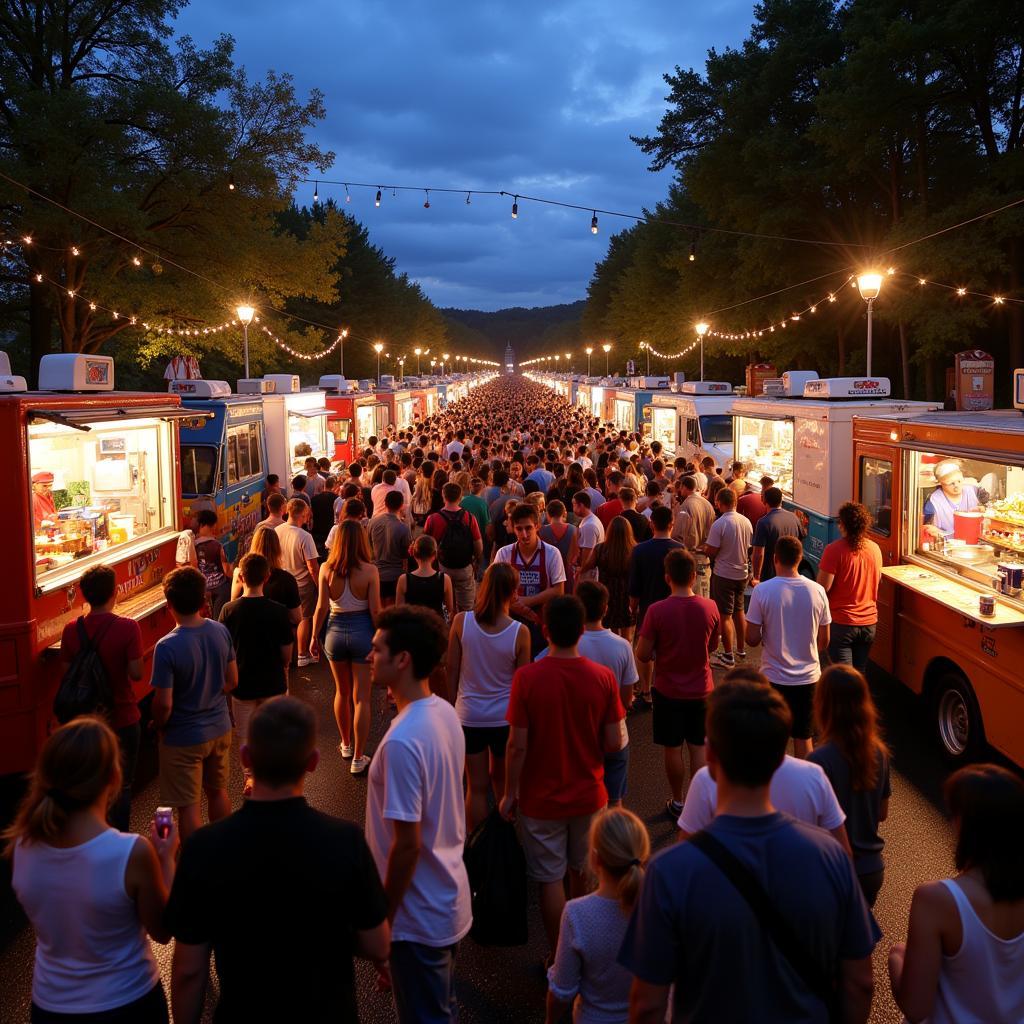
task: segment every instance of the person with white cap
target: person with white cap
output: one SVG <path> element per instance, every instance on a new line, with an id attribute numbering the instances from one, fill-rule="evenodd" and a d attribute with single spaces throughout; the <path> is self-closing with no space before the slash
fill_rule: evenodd
<path id="1" fill-rule="evenodd" d="M 923 513 L 925 534 L 935 538 L 952 536 L 954 529 L 954 513 L 979 511 L 982 503 L 978 490 L 974 485 L 966 484 L 960 464 L 953 460 L 943 460 L 934 467 L 934 476 L 938 484 L 924 505 Z"/>
<path id="2" fill-rule="evenodd" d="M 38 530 L 44 520 L 56 519 L 57 514 L 52 493 L 53 489 L 54 475 L 46 470 L 34 474 L 31 479 L 33 516 L 34 527 Z"/>

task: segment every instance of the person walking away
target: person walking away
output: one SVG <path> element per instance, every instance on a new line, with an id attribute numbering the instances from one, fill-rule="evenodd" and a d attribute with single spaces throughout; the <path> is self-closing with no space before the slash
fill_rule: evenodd
<path id="1" fill-rule="evenodd" d="M 384 511 L 370 519 L 368 530 L 373 559 L 379 574 L 382 607 L 386 607 L 394 603 L 398 582 L 405 570 L 413 537 L 403 515 L 404 497 L 397 489 L 386 492 L 384 503 Z"/>
<path id="2" fill-rule="evenodd" d="M 174 824 L 163 838 L 152 828 L 148 839 L 107 826 L 107 810 L 122 791 L 119 740 L 107 724 L 92 716 L 78 718 L 52 732 L 44 742 L 26 795 L 5 835 L 5 856 L 12 861 L 11 886 L 36 935 L 36 946 L 32 985 L 31 1021 L 98 1019 L 166 1024 L 169 1015 L 159 972 L 147 935 L 163 945 L 171 938 L 162 921 L 168 890 L 173 880 L 178 839 Z"/>
<path id="3" fill-rule="evenodd" d="M 600 543 L 604 541 L 606 531 L 600 519 L 592 512 L 590 495 L 585 491 L 579 491 L 572 497 L 572 510 L 578 521 L 577 528 L 576 575 L 579 580 L 597 577 L 593 569 L 592 554 Z"/>
<path id="4" fill-rule="evenodd" d="M 233 815 L 195 834 L 183 847 L 165 918 L 175 940 L 171 985 L 175 1024 L 200 1024 L 213 951 L 219 983 L 215 1019 L 219 1021 L 358 1020 L 352 957 L 358 954 L 386 971 L 389 937 L 385 900 L 379 875 L 359 827 L 309 807 L 303 795 L 305 777 L 317 769 L 316 718 L 312 708 L 295 698 L 277 695 L 254 712 L 241 756 L 254 781 L 251 795 Z"/>
<path id="5" fill-rule="evenodd" d="M 772 777 L 783 760 L 791 729 L 788 706 L 771 687 L 745 680 L 721 682 L 708 699 L 707 757 L 718 784 L 718 813 L 698 838 L 671 846 L 650 860 L 618 961 L 635 975 L 630 1002 L 630 1022 L 663 1024 L 674 984 L 672 1018 L 702 1024 L 726 1021 L 826 1021 L 832 1009 L 780 950 L 759 914 L 723 870 L 727 856 L 761 889 L 826 979 L 837 978 L 836 995 L 846 1024 L 863 1024 L 868 1020 L 873 992 L 871 953 L 881 934 L 864 900 L 850 860 L 843 848 L 824 832 L 776 811 L 769 796 Z"/>
<path id="6" fill-rule="evenodd" d="M 98 565 L 84 571 L 79 584 L 80 593 L 89 607 L 88 613 L 66 624 L 61 639 L 61 659 L 65 672 L 79 653 L 83 629 L 89 644 L 95 647 L 110 684 L 114 704 L 108 713 L 109 723 L 117 736 L 120 758 L 122 788 L 109 810 L 110 825 L 122 832 L 129 832 L 132 793 L 141 739 L 140 713 L 132 684 L 143 679 L 143 657 L 141 629 L 134 619 L 117 615 L 114 610 L 117 600 L 115 571 L 107 565 Z"/>
<path id="7" fill-rule="evenodd" d="M 481 496 L 484 486 L 482 479 L 465 472 L 455 482 L 459 484 L 463 491 L 463 495 L 460 501 L 460 507 L 471 513 L 476 520 L 483 543 L 481 558 L 477 560 L 475 568 L 475 577 L 479 584 L 485 563 L 489 557 L 488 533 L 487 528 L 489 524 L 488 505 Z"/>
<path id="8" fill-rule="evenodd" d="M 541 541 L 558 549 L 567 572 L 565 593 L 572 593 L 575 585 L 575 576 L 574 567 L 577 563 L 578 543 L 578 527 L 567 522 L 565 505 L 560 499 L 551 499 L 547 504 L 547 523 L 540 527 L 539 534 Z"/>
<path id="9" fill-rule="evenodd" d="M 471 897 L 463 856 L 466 828 L 462 783 L 466 749 L 457 714 L 450 704 L 430 692 L 428 678 L 446 653 L 446 629 L 440 617 L 426 609 L 404 606 L 382 611 L 373 640 L 371 668 L 374 685 L 391 690 L 399 710 L 380 743 L 370 771 L 366 826 L 369 848 L 382 875 L 392 933 L 390 973 L 399 1024 L 454 1021 L 457 1014 L 453 972 L 457 946 L 471 927 Z"/>
<path id="10" fill-rule="evenodd" d="M 767 514 L 768 508 L 765 498 L 765 492 L 774 485 L 773 478 L 766 476 L 762 476 L 759 481 L 760 485 L 758 490 L 751 489 L 749 483 L 745 492 L 738 494 L 737 503 L 737 512 L 750 520 L 752 528 L 756 530 L 757 525 L 762 517 Z"/>
<path id="11" fill-rule="evenodd" d="M 231 567 L 224 555 L 224 549 L 215 535 L 218 523 L 218 513 L 211 509 L 203 509 L 197 515 L 198 532 L 195 541 L 197 564 L 206 581 L 207 601 L 210 617 L 216 620 L 223 605 L 229 598 L 230 590 Z"/>
<path id="12" fill-rule="evenodd" d="M 694 585 L 694 593 L 703 598 L 710 598 L 710 582 L 711 574 L 710 561 L 704 549 L 711 526 L 715 520 L 715 509 L 700 492 L 699 483 L 693 474 L 687 473 L 677 480 L 675 514 L 671 538 L 682 544 L 695 558 L 696 574 Z"/>
<path id="13" fill-rule="evenodd" d="M 237 686 L 238 674 L 230 633 L 221 623 L 201 616 L 206 594 L 205 580 L 199 571 L 187 566 L 171 571 L 164 579 L 163 592 L 176 627 L 158 641 L 154 649 L 150 684 L 153 688 L 152 719 L 159 738 L 159 786 L 161 803 L 177 809 L 179 830 L 183 841 L 201 826 L 201 799 L 205 792 L 210 822 L 221 819 L 231 812 L 227 788 L 232 727 L 226 697 Z"/>
<path id="14" fill-rule="evenodd" d="M 499 802 L 504 792 L 506 751 L 509 734 L 507 712 L 513 677 L 517 669 L 529 663 L 531 654 L 529 629 L 511 617 L 510 608 L 515 597 L 518 580 L 515 570 L 507 564 L 494 563 L 485 572 L 474 611 L 457 614 L 449 634 L 447 661 L 448 685 L 464 735 L 466 752 L 466 812 L 468 830 L 474 829 L 487 817 L 489 793 Z"/>
<path id="15" fill-rule="evenodd" d="M 263 594 L 286 609 L 293 632 L 301 620 L 301 604 L 298 587 L 293 576 L 281 567 L 281 547 L 276 531 L 265 527 L 261 524 L 254 533 L 249 553 L 264 556 L 268 565 L 268 576 L 263 585 Z M 231 600 L 236 600 L 242 596 L 244 585 L 238 565 L 233 574 Z"/>
<path id="16" fill-rule="evenodd" d="M 639 679 L 633 649 L 630 642 L 604 626 L 603 621 L 608 611 L 608 590 L 602 583 L 591 580 L 581 582 L 577 595 L 584 608 L 584 629 L 578 644 L 579 655 L 612 670 L 618 684 L 620 699 L 627 713 L 634 700 L 634 688 Z M 628 790 L 629 738 L 625 718 L 621 723 L 621 749 L 604 755 L 604 779 L 609 808 L 620 806 Z M 536 656 L 542 659 L 549 652 L 545 649 Z"/>
<path id="17" fill-rule="evenodd" d="M 414 541 L 409 551 L 418 566 L 415 570 L 406 572 L 398 580 L 395 601 L 396 605 L 408 604 L 428 608 L 442 617 L 446 624 L 452 623 L 456 615 L 454 591 L 450 578 L 435 568 L 437 557 L 437 546 L 432 536 L 424 533 Z M 445 699 L 451 701 L 447 670 L 445 665 L 441 663 L 430 676 L 431 691 Z"/>
<path id="18" fill-rule="evenodd" d="M 311 532 L 318 551 L 318 555 L 321 559 L 326 557 L 326 537 L 335 523 L 334 505 L 338 496 L 338 481 L 334 475 L 328 475 L 325 480 L 323 489 L 312 496 L 311 501 Z"/>
<path id="19" fill-rule="evenodd" d="M 669 551 L 682 549 L 681 543 L 671 540 L 673 520 L 671 509 L 663 507 L 653 510 L 651 520 L 653 538 L 636 546 L 631 553 L 628 574 L 628 586 L 630 609 L 636 618 L 637 631 L 641 629 L 646 611 L 652 604 L 669 596 L 670 590 L 665 581 L 664 561 Z M 649 662 L 640 661 L 638 667 L 640 675 L 640 692 L 638 696 L 641 706 L 650 706 L 652 669 Z"/>
<path id="20" fill-rule="evenodd" d="M 518 572 L 519 580 L 516 597 L 511 609 L 513 617 L 526 624 L 530 632 L 531 650 L 539 650 L 543 645 L 543 632 L 541 628 L 544 607 L 549 600 L 563 594 L 566 578 L 565 569 L 557 549 L 539 539 L 539 516 L 538 511 L 526 502 L 514 508 L 510 517 L 516 539 L 514 543 L 498 549 L 494 562 L 510 564 Z"/>
<path id="21" fill-rule="evenodd" d="M 281 549 L 281 564 L 294 578 L 299 591 L 301 616 L 297 631 L 297 665 L 301 668 L 314 663 L 316 659 L 310 654 L 310 641 L 312 633 L 312 618 L 315 612 L 317 597 L 317 580 L 320 569 L 318 554 L 312 535 L 303 528 L 309 516 L 309 506 L 298 498 L 292 498 L 287 505 L 287 522 L 277 527 L 276 531 Z"/>
<path id="22" fill-rule="evenodd" d="M 713 664 L 730 669 L 735 666 L 737 657 L 743 660 L 746 656 L 745 643 L 746 625 L 744 607 L 745 592 L 749 574 L 748 555 L 753 532 L 748 519 L 735 511 L 736 495 L 729 487 L 718 490 L 716 501 L 721 516 L 710 527 L 704 551 L 712 561 L 711 597 L 717 605 L 722 619 L 722 653 L 716 656 Z"/>
<path id="23" fill-rule="evenodd" d="M 334 713 L 340 736 L 339 751 L 343 759 L 351 759 L 350 774 L 363 775 L 371 762 L 365 751 L 372 723 L 369 658 L 374 625 L 381 608 L 378 571 L 371 560 L 371 553 L 365 529 L 352 519 L 340 522 L 329 556 L 319 571 L 318 597 L 313 623 L 312 651 L 319 656 L 321 627 L 327 619 L 327 631 L 323 646 L 335 684 Z"/>
<path id="24" fill-rule="evenodd" d="M 228 603 L 222 608 L 219 621 L 228 628 L 233 643 L 239 683 L 231 695 L 232 712 L 240 746 L 247 743 L 249 723 L 255 710 L 270 698 L 287 692 L 287 668 L 291 659 L 294 637 L 287 610 L 264 594 L 264 587 L 269 577 L 269 563 L 262 555 L 251 553 L 243 557 L 239 566 L 243 589 L 241 597 Z M 243 796 L 249 796 L 252 788 L 251 774 L 243 766 L 244 784 Z"/>
<path id="25" fill-rule="evenodd" d="M 557 1024 L 564 1019 L 575 1000 L 573 1024 L 606 1024 L 610 1021 L 627 1021 L 632 976 L 616 959 L 643 880 L 644 868 L 650 854 L 650 843 L 646 827 L 637 816 L 621 808 L 611 808 L 594 819 L 589 840 L 589 866 L 599 885 L 593 893 L 568 901 L 562 915 L 555 961 L 549 970 L 545 1024 Z"/>
<path id="26" fill-rule="evenodd" d="M 1016 774 L 992 764 L 967 766 L 952 775 L 945 784 L 945 798 L 956 830 L 955 877 L 918 886 L 911 904 L 907 942 L 894 944 L 889 954 L 889 973 L 894 999 L 909 1021 L 948 1024 L 970 1021 L 1003 1024 L 1024 1020 L 1024 825 L 1024 784 Z"/>
<path id="27" fill-rule="evenodd" d="M 880 546 L 865 535 L 872 523 L 871 514 L 864 505 L 848 501 L 840 507 L 838 514 L 841 537 L 825 547 L 819 566 L 817 579 L 827 592 L 832 621 L 828 651 L 829 660 L 835 664 L 852 664 L 859 672 L 866 672 L 871 647 L 874 641 L 878 618 L 877 599 L 883 561 Z"/>
<path id="28" fill-rule="evenodd" d="M 864 676 L 851 666 L 833 665 L 825 670 L 815 687 L 814 714 L 819 740 L 818 746 L 808 756 L 808 761 L 818 765 L 824 770 L 846 816 L 846 826 L 857 876 L 869 906 L 873 907 L 884 880 L 883 840 L 879 834 L 879 824 L 887 818 L 891 793 L 888 750 L 879 733 L 877 712 Z"/>
<path id="29" fill-rule="evenodd" d="M 623 511 L 619 514 L 628 521 L 633 532 L 635 541 L 639 544 L 652 538 L 652 529 L 647 517 L 637 509 L 637 497 L 633 489 L 624 487 L 620 489 L 619 495 L 623 505 Z M 653 516 L 653 507 L 650 512 Z"/>
<path id="30" fill-rule="evenodd" d="M 609 593 L 608 609 L 603 625 L 628 641 L 632 641 L 636 615 L 631 611 L 628 590 L 628 581 L 630 558 L 635 545 L 633 533 L 627 521 L 621 517 L 616 517 L 610 524 L 603 541 L 596 546 L 590 556 L 582 565 L 586 571 L 596 570 L 597 581 L 603 581 Z"/>
<path id="31" fill-rule="evenodd" d="M 624 483 L 624 476 L 619 470 L 613 470 L 605 476 L 605 500 L 600 504 L 595 513 L 606 530 L 609 526 L 612 519 L 621 514 L 624 507 L 619 495 L 619 489 Z"/>
<path id="32" fill-rule="evenodd" d="M 267 514 L 258 525 L 274 529 L 286 522 L 286 508 L 288 499 L 279 492 L 274 492 L 267 497 Z"/>
<path id="33" fill-rule="evenodd" d="M 581 602 L 573 596 L 552 597 L 545 609 L 545 625 L 550 647 L 546 658 L 516 670 L 506 716 L 511 728 L 507 749 L 505 790 L 499 811 L 508 821 L 518 816 L 529 876 L 540 884 L 541 914 L 551 953 L 555 952 L 561 915 L 565 904 L 565 881 L 568 873 L 570 896 L 584 895 L 588 837 L 593 816 L 607 804 L 608 796 L 603 780 L 605 753 L 615 753 L 622 745 L 621 723 L 625 714 L 612 670 L 579 656 L 578 643 L 583 632 L 584 612 Z"/>
<path id="34" fill-rule="evenodd" d="M 280 479 L 278 474 L 271 473 L 266 476 L 264 487 L 261 492 L 261 520 L 266 519 L 269 513 L 268 508 L 268 499 L 273 494 L 280 494 L 281 490 Z"/>
<path id="35" fill-rule="evenodd" d="M 828 647 L 830 618 L 827 596 L 821 585 L 800 575 L 798 569 L 803 552 L 800 541 L 792 537 L 783 537 L 775 544 L 775 577 L 754 589 L 747 617 L 747 643 L 753 646 L 764 645 L 760 669 L 789 705 L 792 716 L 794 751 L 798 757 L 807 757 L 813 747 L 812 730 L 814 686 L 820 674 L 820 652 Z"/>
<path id="36" fill-rule="evenodd" d="M 753 535 L 751 553 L 751 586 L 755 586 L 774 577 L 774 553 L 776 544 L 780 537 L 788 536 L 800 539 L 803 532 L 799 521 L 794 513 L 782 507 L 783 495 L 781 489 L 772 486 L 763 492 L 764 503 L 767 509 L 766 513 L 758 519 Z"/>
<path id="37" fill-rule="evenodd" d="M 704 765 L 706 699 L 714 687 L 709 655 L 717 646 L 722 623 L 716 604 L 693 593 L 696 565 L 692 555 L 684 550 L 672 550 L 664 558 L 664 575 L 670 589 L 670 597 L 651 605 L 644 620 L 637 646 L 637 657 L 642 663 L 654 661 L 653 708 L 653 741 L 663 747 L 665 771 L 670 790 L 666 811 L 674 822 L 682 811 L 686 766 L 683 754 L 684 743 L 689 753 L 689 774 L 691 779 Z"/>
<path id="38" fill-rule="evenodd" d="M 430 516 L 425 524 L 425 532 L 433 536 L 438 545 L 440 569 L 451 577 L 455 592 L 456 604 L 459 611 L 470 610 L 473 606 L 476 588 L 474 561 L 481 561 L 483 548 L 479 527 L 473 515 L 461 507 L 462 489 L 455 483 L 446 483 L 442 489 L 444 504 L 442 509 Z"/>

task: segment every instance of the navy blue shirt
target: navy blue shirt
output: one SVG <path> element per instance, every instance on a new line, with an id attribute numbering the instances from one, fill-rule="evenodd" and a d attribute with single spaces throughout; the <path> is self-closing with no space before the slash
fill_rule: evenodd
<path id="1" fill-rule="evenodd" d="M 650 864 L 619 955 L 619 962 L 641 980 L 663 987 L 675 982 L 674 1018 L 693 1024 L 750 1021 L 766 1024 L 798 1022 L 828 1024 L 828 1009 L 807 987 L 773 943 L 747 903 L 717 866 L 693 845 L 684 841 L 658 854 Z M 708 830 L 750 869 L 820 963 L 838 969 L 840 960 L 860 960 L 870 955 L 881 934 L 865 902 L 849 857 L 836 841 L 823 830 L 778 812 L 758 818 L 717 815 Z"/>

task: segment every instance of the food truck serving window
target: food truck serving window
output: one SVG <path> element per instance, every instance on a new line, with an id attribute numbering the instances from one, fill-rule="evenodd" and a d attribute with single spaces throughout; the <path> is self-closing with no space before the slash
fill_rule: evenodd
<path id="1" fill-rule="evenodd" d="M 907 479 L 909 515 L 907 549 L 949 571 L 1020 600 L 1024 584 L 1024 467 L 969 457 L 951 457 L 941 454 L 913 451 L 908 453 Z"/>
<path id="2" fill-rule="evenodd" d="M 771 477 L 784 494 L 792 496 L 793 484 L 793 447 L 794 425 L 791 419 L 756 418 L 738 414 L 735 418 L 735 458 L 747 465 L 749 478 L 754 479 L 766 475 Z"/>
<path id="3" fill-rule="evenodd" d="M 262 473 L 259 431 L 257 422 L 227 426 L 227 456 L 228 484 L 232 485 Z"/>
<path id="4" fill-rule="evenodd" d="M 310 456 L 318 458 L 331 456 L 327 449 L 326 413 L 321 410 L 311 410 L 305 413 L 300 410 L 290 411 L 288 419 L 289 443 L 292 456 L 292 469 L 295 474 L 303 471 L 305 458 Z"/>
<path id="5" fill-rule="evenodd" d="M 880 535 L 888 537 L 891 533 L 893 465 L 891 461 L 875 457 L 861 456 L 859 468 L 861 502 L 866 506 L 872 517 L 871 530 Z"/>
<path id="6" fill-rule="evenodd" d="M 677 441 L 676 436 L 676 427 L 677 413 L 674 408 L 660 407 L 653 407 L 652 412 L 652 431 L 653 439 L 658 441 L 666 448 L 672 451 L 676 448 Z"/>
<path id="7" fill-rule="evenodd" d="M 77 577 L 91 563 L 118 557 L 115 550 L 174 526 L 173 427 L 166 421 L 148 418 L 93 423 L 87 433 L 56 423 L 35 423 L 28 427 L 29 466 L 36 583 L 60 582 L 73 562 Z"/>
<path id="8" fill-rule="evenodd" d="M 180 458 L 182 489 L 183 496 L 189 497 L 203 495 L 213 495 L 216 491 L 216 477 L 218 457 L 218 449 L 211 445 L 193 445 L 181 444 L 180 449 Z"/>

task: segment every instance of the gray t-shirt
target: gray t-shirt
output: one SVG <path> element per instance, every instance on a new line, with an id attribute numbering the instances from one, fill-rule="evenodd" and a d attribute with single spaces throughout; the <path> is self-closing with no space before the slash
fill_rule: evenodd
<path id="1" fill-rule="evenodd" d="M 745 580 L 747 576 L 747 556 L 753 533 L 749 519 L 733 510 L 725 513 L 712 524 L 705 543 L 718 549 L 714 559 L 713 574 L 734 581 Z"/>
<path id="2" fill-rule="evenodd" d="M 753 535 L 753 547 L 764 548 L 764 559 L 760 574 L 760 581 L 767 581 L 775 576 L 774 559 L 775 546 L 779 538 L 786 536 L 800 538 L 802 532 L 799 521 L 794 513 L 786 509 L 778 508 L 770 511 L 759 519 Z"/>
<path id="3" fill-rule="evenodd" d="M 882 801 L 891 795 L 889 760 L 885 753 L 878 753 L 878 776 L 873 790 L 854 790 L 850 764 L 836 745 L 830 741 L 815 748 L 808 757 L 809 761 L 818 764 L 824 771 L 846 816 L 846 829 L 853 852 L 855 869 L 859 876 L 883 870 L 884 864 L 882 854 L 884 843 L 878 832 Z"/>
<path id="4" fill-rule="evenodd" d="M 369 523 L 369 536 L 374 562 L 377 567 L 382 582 L 394 582 L 401 576 L 405 569 L 412 537 L 409 528 L 404 521 L 393 515 L 385 513 L 373 517 Z"/>

